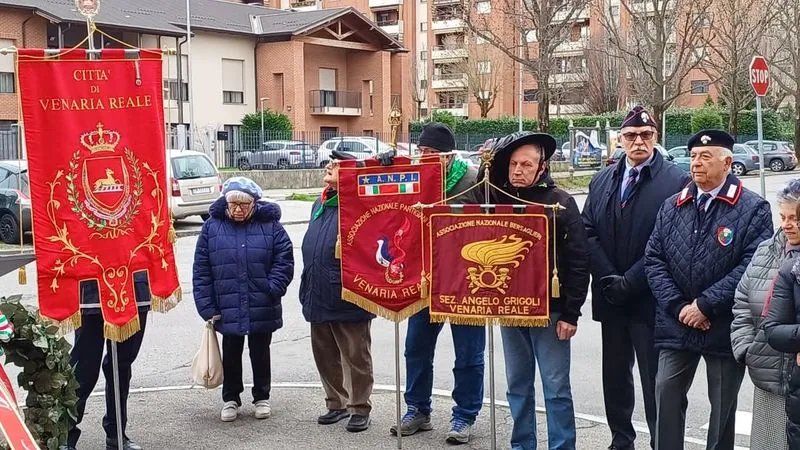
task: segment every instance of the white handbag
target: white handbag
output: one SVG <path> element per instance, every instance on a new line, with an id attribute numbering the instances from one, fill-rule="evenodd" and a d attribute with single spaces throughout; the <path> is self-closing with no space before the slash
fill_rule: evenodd
<path id="1" fill-rule="evenodd" d="M 213 319 L 207 322 L 202 336 L 200 348 L 193 360 L 192 367 L 192 374 L 195 384 L 202 386 L 208 389 L 212 389 L 221 385 L 223 381 L 223 367 L 221 354 L 217 335 L 213 325 L 214 321 Z"/>

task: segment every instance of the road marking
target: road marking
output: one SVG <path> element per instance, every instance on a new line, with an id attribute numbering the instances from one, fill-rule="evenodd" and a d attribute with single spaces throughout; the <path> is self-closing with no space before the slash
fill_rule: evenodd
<path id="1" fill-rule="evenodd" d="M 752 422 L 752 412 L 738 411 L 737 409 L 735 420 L 735 434 L 741 435 L 750 436 L 751 432 Z M 707 423 L 700 428 L 707 430 L 711 424 Z"/>
<path id="2" fill-rule="evenodd" d="M 169 386 L 142 388 L 130 388 L 130 394 L 190 390 L 208 390 L 200 385 L 176 385 Z M 270 388 L 297 389 L 322 389 L 322 384 L 314 382 L 281 382 L 272 384 Z M 595 423 L 608 425 L 606 417 L 580 413 L 575 413 L 575 418 Z M 373 392 L 395 393 L 397 388 L 393 385 L 375 384 L 373 388 Z M 645 423 L 633 421 L 635 431 L 649 435 L 649 430 Z M 450 398 L 452 392 L 441 389 L 432 389 L 432 395 L 437 397 Z M 704 440 L 690 437 L 686 437 L 684 442 L 702 446 L 707 445 Z M 494 405 L 509 408 L 508 401 L 496 400 Z M 105 395 L 103 390 L 97 390 L 90 393 L 92 397 Z M 483 405 L 491 405 L 490 399 L 486 396 L 483 400 Z M 733 450 L 750 450 L 746 447 L 735 446 Z M 544 407 L 537 406 L 535 411 L 545 413 Z M 740 416 L 737 410 L 737 423 L 738 425 L 740 417 L 746 421 L 745 415 Z M 253 384 L 244 384 L 244 388 L 251 388 Z M 701 428 L 708 429 L 707 424 Z M 23 401 L 19 406 L 25 406 Z M 739 426 L 737 425 L 737 435 L 738 434 Z"/>

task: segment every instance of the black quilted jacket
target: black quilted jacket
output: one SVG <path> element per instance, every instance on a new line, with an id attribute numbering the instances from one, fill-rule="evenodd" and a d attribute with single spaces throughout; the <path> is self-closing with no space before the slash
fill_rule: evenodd
<path id="1" fill-rule="evenodd" d="M 695 202 L 697 187 L 693 182 L 680 193 L 666 200 L 658 214 L 654 230 L 646 248 L 645 267 L 649 284 L 656 300 L 655 327 L 655 344 L 658 349 L 688 350 L 711 356 L 732 357 L 730 334 L 735 290 L 758 245 L 772 235 L 772 221 L 769 203 L 756 194 L 744 188 L 735 176 L 729 175 L 718 195 L 711 202 L 705 214 L 705 219 L 701 220 Z M 701 311 L 711 322 L 711 330 L 703 331 L 683 325 L 678 319 L 681 309 L 696 300 Z"/>

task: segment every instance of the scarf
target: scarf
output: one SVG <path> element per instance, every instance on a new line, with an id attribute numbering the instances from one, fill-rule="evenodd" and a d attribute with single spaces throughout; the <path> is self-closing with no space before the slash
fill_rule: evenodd
<path id="1" fill-rule="evenodd" d="M 320 206 L 313 212 L 312 217 L 312 221 L 316 220 L 323 214 L 325 207 L 338 207 L 339 203 L 338 198 L 338 192 L 331 188 L 326 188 L 321 195 Z"/>
<path id="2" fill-rule="evenodd" d="M 467 163 L 465 161 L 458 159 L 454 159 L 451 164 L 446 176 L 446 192 L 449 193 L 462 178 L 466 174 L 468 167 Z"/>

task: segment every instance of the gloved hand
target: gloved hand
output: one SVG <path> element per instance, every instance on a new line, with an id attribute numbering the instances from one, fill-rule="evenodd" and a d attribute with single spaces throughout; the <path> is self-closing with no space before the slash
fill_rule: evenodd
<path id="1" fill-rule="evenodd" d="M 610 275 L 600 279 L 599 281 L 602 293 L 608 303 L 617 306 L 623 306 L 628 303 L 631 290 L 630 283 L 626 280 L 624 276 L 616 275 Z"/>
<path id="2" fill-rule="evenodd" d="M 393 159 L 397 152 L 393 149 L 379 154 L 376 157 L 382 166 L 386 166 L 393 165 Z"/>

